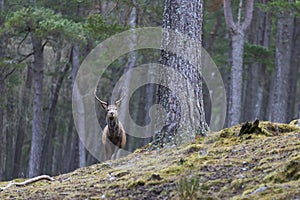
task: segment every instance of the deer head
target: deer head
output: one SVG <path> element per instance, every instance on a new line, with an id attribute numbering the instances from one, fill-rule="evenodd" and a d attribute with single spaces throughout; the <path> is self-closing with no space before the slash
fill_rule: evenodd
<path id="1" fill-rule="evenodd" d="M 107 118 L 111 120 L 119 118 L 118 117 L 118 109 L 120 106 L 121 102 L 125 96 L 125 94 L 113 104 L 107 104 L 109 103 L 102 100 L 98 97 L 97 98 L 96 92 L 96 90 L 94 94 L 95 96 L 95 97 L 100 103 L 104 110 L 105 109 L 107 113 Z"/>

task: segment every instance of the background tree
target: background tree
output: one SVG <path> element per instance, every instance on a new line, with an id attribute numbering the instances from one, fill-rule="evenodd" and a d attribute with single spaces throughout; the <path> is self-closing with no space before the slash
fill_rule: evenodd
<path id="1" fill-rule="evenodd" d="M 243 98 L 242 121 L 252 121 L 257 119 L 261 119 L 265 118 L 265 114 L 267 106 L 267 102 L 268 98 L 267 89 L 271 78 L 266 74 L 270 73 L 274 63 L 272 62 L 273 58 L 273 48 L 269 45 L 271 45 L 271 34 L 272 22 L 271 13 L 266 11 L 262 9 L 255 9 L 253 13 L 253 19 L 247 35 L 247 42 L 245 43 L 244 54 L 244 75 Z M 266 3 L 265 0 L 255 2 L 258 6 Z"/>
<path id="2" fill-rule="evenodd" d="M 51 10 L 43 9 L 24 8 L 22 10 L 15 12 L 13 16 L 7 21 L 7 29 L 21 33 L 25 33 L 24 42 L 30 34 L 30 40 L 31 40 L 33 60 L 33 85 L 34 89 L 33 98 L 33 108 L 32 131 L 31 148 L 29 166 L 29 176 L 32 177 L 41 173 L 40 169 L 43 135 L 43 97 L 44 57 L 44 53 L 43 55 L 44 48 L 49 42 L 51 35 L 55 35 L 63 33 L 74 39 L 82 39 L 81 28 L 80 26 L 70 20 L 64 19 L 59 15 L 54 14 Z"/>
<path id="3" fill-rule="evenodd" d="M 294 86 L 289 85 L 289 78 L 291 67 L 291 59 L 293 46 L 294 20 L 294 11 L 288 8 L 285 8 L 277 13 L 278 17 L 277 22 L 276 47 L 276 51 L 275 72 L 272 83 L 272 89 L 271 93 L 272 97 L 271 100 L 270 120 L 277 122 L 287 122 L 287 118 L 289 92 L 293 92 L 289 90 Z M 289 6 L 296 1 L 290 0 L 287 2 L 279 2 L 283 5 Z M 292 73 L 297 73 L 294 69 Z"/>
<path id="4" fill-rule="evenodd" d="M 53 175 L 71 171 L 81 166 L 80 162 L 90 165 L 98 161 L 83 148 L 79 146 L 79 139 L 74 126 L 71 103 L 73 82 L 77 66 L 94 47 L 106 38 L 131 26 L 169 26 L 181 33 L 185 33 L 193 28 L 195 20 L 189 16 L 195 14 L 193 9 L 199 5 L 199 1 L 169 1 L 147 0 L 125 1 L 111 0 L 98 1 L 58 0 L 25 1 L 15 0 L 6 1 L 0 0 L 1 9 L 0 46 L 0 75 L 1 79 L 0 116 L 0 172 L 0 180 L 7 180 L 18 177 L 28 177 L 31 144 L 32 138 L 33 102 L 33 81 L 34 65 L 32 33 L 41 40 L 43 57 L 42 134 L 42 157 L 39 168 L 41 172 Z M 278 108 L 273 102 L 275 90 L 272 83 L 285 84 L 280 88 L 288 88 L 288 97 L 282 93 L 283 102 L 287 100 L 287 110 L 281 109 L 280 113 L 285 116 L 285 122 L 299 117 L 300 88 L 299 75 L 299 22 L 299 1 L 263 0 L 256 0 L 254 8 L 253 19 L 245 34 L 243 57 L 243 71 L 242 86 L 241 121 L 248 121 L 257 118 L 261 120 L 271 120 L 271 113 Z M 202 42 L 221 72 L 228 95 L 230 95 L 230 82 L 232 63 L 232 44 L 230 34 L 226 26 L 222 0 L 207 0 L 203 12 L 203 32 Z M 98 93 L 105 99 L 109 99 L 116 82 L 127 70 L 128 66 L 137 66 L 147 63 L 156 63 L 159 59 L 168 64 L 173 63 L 172 58 L 181 60 L 169 53 L 169 59 L 162 59 L 168 52 L 162 52 L 155 50 L 146 49 L 128 53 L 112 63 L 104 74 L 106 78 L 98 84 Z M 129 100 L 129 110 L 134 121 L 142 126 L 149 122 L 148 111 L 153 102 L 156 86 L 148 85 L 138 89 Z M 281 48 L 278 41 L 283 41 L 286 35 L 290 36 L 287 41 L 293 43 L 289 46 L 291 53 L 287 82 L 276 79 L 278 69 L 283 69 L 287 62 L 279 67 L 279 61 L 276 55 L 276 48 Z M 150 141 L 136 138 L 128 142 L 127 150 L 131 151 Z M 232 15 L 238 16 L 240 1 L 231 1 Z M 189 69 L 189 63 L 183 63 L 182 68 L 175 64 L 169 65 L 174 67 L 184 75 Z M 282 37 L 277 37 L 280 29 L 279 22 L 289 17 L 289 22 L 283 21 L 286 25 Z M 207 92 L 204 98 L 205 111 L 210 110 L 209 101 L 209 91 L 204 89 L 203 93 Z M 105 120 L 105 112 L 99 108 L 99 123 L 104 126 Z M 240 25 L 244 23 L 246 4 L 241 9 L 241 20 Z M 191 23 L 186 27 L 184 19 L 189 19 Z M 176 105 L 177 99 L 165 104 Z M 173 17 L 163 22 L 163 16 Z M 290 19 L 289 14 L 293 14 L 294 19 Z M 219 112 L 218 108 L 212 108 L 215 112 Z M 209 112 L 204 114 L 209 120 Z M 238 17 L 233 17 L 236 24 Z M 167 90 L 166 94 L 174 95 Z M 278 52 L 284 55 L 288 52 Z M 293 22 L 293 29 L 289 28 Z M 169 117 L 175 112 L 170 112 Z M 78 15 L 79 9 L 82 14 Z M 194 25 L 197 29 L 201 27 Z"/>
<path id="5" fill-rule="evenodd" d="M 242 19 L 243 1 L 241 0 L 240 1 L 238 9 L 237 20 L 235 21 L 233 17 L 233 13 L 232 9 L 231 0 L 224 0 L 224 11 L 225 21 L 231 37 L 232 49 L 231 60 L 232 58 L 232 64 L 230 80 L 228 108 L 228 125 L 231 126 L 240 122 L 241 115 L 242 101 L 242 87 L 243 79 L 242 75 L 243 71 L 243 58 L 245 35 L 246 31 L 251 23 L 254 3 L 254 0 L 246 0 L 246 8 L 243 22 Z"/>
<path id="6" fill-rule="evenodd" d="M 0 85 L 0 93 L 3 94 L 5 93 L 5 81 L 4 83 L 5 76 L 4 78 L 5 73 L 3 72 L 4 68 L 3 64 L 4 54 L 4 46 L 3 37 L 0 37 L 0 57 L 1 65 Z M 4 112 L 3 110 L 4 100 L 2 96 L 0 99 L 0 149 L 5 149 L 4 146 L 5 145 L 4 140 L 5 142 L 4 138 L 5 138 L 3 126 L 4 122 Z M 0 27 L 3 27 L 3 23 L 4 21 L 3 16 L 4 4 L 4 0 L 1 0 L 0 3 L 0 12 L 1 16 L 0 21 Z M 4 159 L 5 157 L 4 151 L 1 151 L 0 154 L 0 166 L 3 166 L 5 163 Z M 4 170 L 2 167 L 0 170 L 0 181 L 3 177 Z"/>

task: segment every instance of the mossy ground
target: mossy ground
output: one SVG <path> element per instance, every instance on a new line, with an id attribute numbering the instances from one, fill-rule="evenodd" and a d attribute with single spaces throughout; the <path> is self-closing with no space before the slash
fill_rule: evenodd
<path id="1" fill-rule="evenodd" d="M 79 169 L 73 172 L 54 177 L 56 181 L 40 181 L 24 187 L 18 187 L 14 186 L 0 193 L 0 199 L 119 199 L 177 199 L 182 198 L 185 187 L 179 184 L 188 184 L 188 180 L 199 180 L 196 192 L 192 193 L 194 199 L 300 199 L 300 127 L 293 125 L 282 124 L 267 122 L 261 122 L 259 126 L 262 131 L 238 136 L 241 126 L 235 126 L 216 133 L 212 133 L 210 137 L 204 138 L 198 138 L 193 142 L 177 147 L 148 152 L 142 149 L 126 157 L 114 161 L 110 161 Z M 8 182 L 0 182 L 0 187 L 4 187 Z M 181 182 L 183 176 L 185 181 Z"/>

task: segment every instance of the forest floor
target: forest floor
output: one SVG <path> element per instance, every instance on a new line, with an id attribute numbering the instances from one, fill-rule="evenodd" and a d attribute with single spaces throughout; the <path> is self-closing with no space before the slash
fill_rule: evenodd
<path id="1" fill-rule="evenodd" d="M 22 187 L 13 186 L 0 192 L 0 199 L 119 199 L 145 199 L 149 200 L 164 199 L 296 199 L 300 199 L 300 127 L 296 125 L 265 122 L 260 122 L 257 129 L 250 129 L 240 134 L 241 124 L 216 133 L 212 133 L 210 137 L 196 139 L 196 141 L 172 148 L 150 151 L 145 148 L 137 150 L 135 153 L 123 158 L 78 169 L 71 173 L 55 176 L 53 181 L 42 180 Z M 5 187 L 9 182 L 0 182 L 0 188 Z"/>

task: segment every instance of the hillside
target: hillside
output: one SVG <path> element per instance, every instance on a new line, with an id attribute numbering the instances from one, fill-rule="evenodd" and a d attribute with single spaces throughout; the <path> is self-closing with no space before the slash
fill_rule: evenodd
<path id="1" fill-rule="evenodd" d="M 54 177 L 54 181 L 43 180 L 21 187 L 13 186 L 0 192 L 0 199 L 140 199 L 240 199 L 273 199 L 300 199 L 300 126 L 266 122 L 260 122 L 258 127 L 244 131 L 240 134 L 241 125 L 217 132 L 206 138 L 198 138 L 195 142 L 176 147 L 149 152 L 146 148 L 138 150 L 133 154 L 115 161 L 110 161 L 79 169 L 73 172 Z M 6 186 L 9 182 L 0 182 L 0 188 Z"/>

